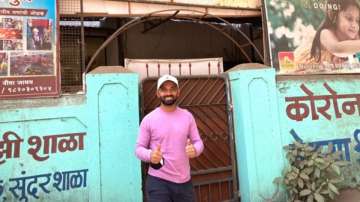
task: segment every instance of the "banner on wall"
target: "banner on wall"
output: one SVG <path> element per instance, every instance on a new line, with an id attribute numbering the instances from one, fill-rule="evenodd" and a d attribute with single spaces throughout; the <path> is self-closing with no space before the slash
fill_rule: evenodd
<path id="1" fill-rule="evenodd" d="M 360 72 L 360 46 L 355 44 L 360 44 L 359 26 L 360 10 L 359 1 L 355 0 L 264 0 L 267 19 L 267 25 L 269 45 L 270 49 L 271 65 L 278 69 L 279 73 L 290 74 L 306 74 L 351 73 Z"/>
<path id="2" fill-rule="evenodd" d="M 140 77 L 140 81 L 149 77 L 158 77 L 165 74 L 171 74 L 176 76 L 183 75 L 181 76 L 192 75 L 217 75 L 223 73 L 223 58 L 208 58 L 186 59 L 133 59 L 125 58 L 125 67 L 134 72 L 138 73 Z"/>
<path id="3" fill-rule="evenodd" d="M 58 45 L 57 40 L 57 0 L 2 0 L 0 3 L 0 99 L 13 98 L 30 97 L 59 96 L 60 80 L 57 52 Z"/>

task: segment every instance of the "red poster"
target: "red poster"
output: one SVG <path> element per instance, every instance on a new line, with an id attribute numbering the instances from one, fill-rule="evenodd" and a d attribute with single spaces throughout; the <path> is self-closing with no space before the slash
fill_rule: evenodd
<path id="1" fill-rule="evenodd" d="M 6 99 L 28 97 L 59 96 L 60 90 L 60 82 L 58 52 L 57 19 L 57 0 L 51 0 L 44 1 L 40 0 L 22 0 L 16 1 L 6 0 L 0 2 L 0 99 Z"/>
<path id="2" fill-rule="evenodd" d="M 294 70 L 295 69 L 294 56 L 293 52 L 278 52 L 278 57 L 280 69 L 285 72 L 290 72 Z"/>

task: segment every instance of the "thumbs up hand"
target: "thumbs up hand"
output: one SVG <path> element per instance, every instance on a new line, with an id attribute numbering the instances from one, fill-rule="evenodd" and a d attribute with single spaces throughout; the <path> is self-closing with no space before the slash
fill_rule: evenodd
<path id="1" fill-rule="evenodd" d="M 196 151 L 194 146 L 191 142 L 189 138 L 187 141 L 187 143 L 185 149 L 186 153 L 189 158 L 193 158 L 196 157 Z"/>
<path id="2" fill-rule="evenodd" d="M 160 163 L 160 162 L 163 157 L 162 156 L 161 147 L 159 144 L 155 149 L 151 151 L 151 157 L 150 159 L 151 163 L 156 164 Z"/>

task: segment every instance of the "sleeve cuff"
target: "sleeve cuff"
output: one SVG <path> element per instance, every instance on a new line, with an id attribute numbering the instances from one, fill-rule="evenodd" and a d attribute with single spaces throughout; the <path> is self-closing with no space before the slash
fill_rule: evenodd
<path id="1" fill-rule="evenodd" d="M 150 162 L 151 158 L 151 149 L 148 149 L 146 152 L 146 153 L 145 157 L 147 158 L 145 158 L 146 162 Z"/>

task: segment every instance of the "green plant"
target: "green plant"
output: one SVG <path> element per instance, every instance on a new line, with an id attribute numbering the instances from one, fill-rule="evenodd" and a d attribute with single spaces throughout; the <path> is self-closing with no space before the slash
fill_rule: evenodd
<path id="1" fill-rule="evenodd" d="M 355 188 L 360 190 L 360 177 L 359 175 L 360 171 L 360 167 L 359 162 L 355 162 L 357 163 L 352 163 L 347 166 L 343 167 L 341 170 L 342 173 L 344 173 L 344 180 L 338 185 L 342 188 L 339 189 L 345 189 L 350 188 L 355 189 Z"/>
<path id="2" fill-rule="evenodd" d="M 344 178 L 342 174 L 341 169 L 347 165 L 348 163 L 339 159 L 340 152 L 332 152 L 333 147 L 329 144 L 327 152 L 323 152 L 321 147 L 315 150 L 313 147 L 308 144 L 303 144 L 295 141 L 294 144 L 283 147 L 286 151 L 286 156 L 289 163 L 289 168 L 285 170 L 283 177 L 275 180 L 283 185 L 288 195 L 288 201 L 295 202 L 314 202 L 312 201 L 323 202 L 333 198 L 339 194 L 339 183 L 343 182 Z"/>

